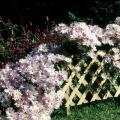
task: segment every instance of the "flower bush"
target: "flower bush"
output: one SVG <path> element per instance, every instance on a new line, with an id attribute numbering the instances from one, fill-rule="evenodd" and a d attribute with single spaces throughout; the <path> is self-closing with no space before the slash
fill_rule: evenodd
<path id="1" fill-rule="evenodd" d="M 65 67 L 66 63 L 71 63 L 75 65 L 80 59 L 84 59 L 89 65 L 90 61 L 89 57 L 94 58 L 96 55 L 96 51 L 104 62 L 104 69 L 101 75 L 102 79 L 109 75 L 112 79 L 119 75 L 120 67 L 120 27 L 119 23 L 120 19 L 118 17 L 115 21 L 115 24 L 108 24 L 105 29 L 101 28 L 96 25 L 92 26 L 87 24 L 83 22 L 75 22 L 68 25 L 62 23 L 54 27 L 51 31 L 48 37 L 51 41 L 51 34 L 57 36 L 56 40 L 57 39 L 63 40 L 64 46 L 59 46 L 57 45 L 53 47 L 49 44 L 41 44 L 31 52 L 26 57 L 21 59 L 15 63 L 6 64 L 5 68 L 0 70 L 0 106 L 1 108 L 0 113 L 1 119 L 16 120 L 21 120 L 27 118 L 31 120 L 51 120 L 50 116 L 54 109 L 57 109 L 61 104 L 64 97 L 61 88 L 64 79 L 67 79 L 68 75 L 68 71 L 65 71 L 65 69 L 58 69 L 64 67 Z M 79 71 L 82 72 L 82 67 L 80 68 L 74 68 Z M 62 52 L 63 55 L 57 54 L 58 52 Z M 71 52 L 70 55 L 66 53 Z M 54 66 L 58 63 L 58 66 Z M 62 63 L 62 67 L 61 66 L 60 62 Z M 35 35 L 38 37 L 40 35 Z M 69 57 L 65 56 L 69 55 Z M 71 58 L 71 54 L 73 57 Z M 65 64 L 63 64 L 64 60 Z"/>
<path id="2" fill-rule="evenodd" d="M 65 56 L 48 52 L 49 50 L 50 52 L 50 46 L 46 44 L 42 44 L 37 48 L 36 48 L 29 54 L 23 59 L 21 59 L 15 63 L 9 64 L 6 65 L 4 69 L 1 69 L 0 74 L 0 106 L 2 109 L 0 110 L 1 116 L 0 114 L 1 119 L 17 120 L 21 120 L 26 118 L 26 117 L 30 120 L 50 120 L 50 116 L 53 110 L 58 108 L 62 102 L 63 96 L 63 94 L 60 87 L 63 81 L 67 76 L 67 72 L 63 71 L 64 70 L 58 71 L 55 70 L 54 65 L 55 63 L 61 60 L 65 60 L 67 62 L 65 63 L 71 62 L 70 58 L 66 58 Z"/>
<path id="3" fill-rule="evenodd" d="M 120 40 L 120 16 L 119 18 L 118 16 L 113 24 L 109 24 L 105 27 L 107 28 L 102 28 L 96 25 L 88 25 L 84 22 L 74 22 L 69 25 L 61 23 L 54 27 L 52 31 L 51 30 L 51 34 L 56 34 L 59 38 L 63 38 L 62 39 L 65 44 L 64 47 L 61 47 L 61 51 L 62 50 L 64 55 L 69 56 L 73 55 L 72 60 L 72 66 L 73 64 L 75 66 L 80 60 L 84 60 L 87 65 L 90 64 L 91 60 L 95 58 L 96 56 L 96 54 L 98 54 L 97 58 L 100 62 L 103 61 L 103 68 L 98 76 L 98 79 L 109 79 L 110 82 L 111 80 L 112 85 L 110 84 L 105 84 L 108 89 L 114 93 L 115 93 L 113 85 L 120 85 Z M 91 66 L 94 68 L 93 70 L 90 69 L 87 74 L 85 79 L 88 81 L 90 81 L 91 76 L 97 68 L 96 63 Z M 78 69 L 79 69 L 80 73 L 83 74 L 85 69 L 84 64 L 81 63 Z M 68 73 L 70 73 L 70 70 L 68 70 Z"/>
<path id="4" fill-rule="evenodd" d="M 97 50 L 101 57 L 103 57 L 106 62 L 109 61 L 109 62 L 111 61 L 116 68 L 120 69 L 120 53 L 119 55 L 120 47 L 120 17 L 117 17 L 115 21 L 115 23 L 106 25 L 106 28 L 102 28 L 96 25 L 87 25 L 86 23 L 82 22 L 74 22 L 69 25 L 68 25 L 61 23 L 54 27 L 52 31 L 51 32 L 52 34 L 56 34 L 58 37 L 63 38 L 64 38 L 63 41 L 71 42 L 73 43 L 77 43 L 77 47 L 79 50 L 83 49 L 88 51 L 85 51 L 87 55 L 88 55 L 93 58 L 94 58 Z"/>

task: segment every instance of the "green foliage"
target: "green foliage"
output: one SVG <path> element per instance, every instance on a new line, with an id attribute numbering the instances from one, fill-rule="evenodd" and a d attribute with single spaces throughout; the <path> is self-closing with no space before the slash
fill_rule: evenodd
<path id="1" fill-rule="evenodd" d="M 119 84 L 120 80 L 119 78 L 120 76 L 120 72 L 117 68 L 112 65 L 112 63 L 105 63 L 103 67 L 103 72 L 107 74 L 105 75 L 108 75 L 110 81 L 114 84 L 120 85 L 120 82 Z M 112 88 L 112 85 L 111 86 Z"/>
<path id="2" fill-rule="evenodd" d="M 75 14 L 69 11 L 68 14 L 69 18 L 71 22 L 73 21 L 82 22 L 82 20 L 78 17 L 75 16 Z"/>

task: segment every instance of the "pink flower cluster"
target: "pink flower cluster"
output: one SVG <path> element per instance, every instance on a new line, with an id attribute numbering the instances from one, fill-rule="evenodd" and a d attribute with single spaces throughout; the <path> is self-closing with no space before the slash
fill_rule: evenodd
<path id="1" fill-rule="evenodd" d="M 81 22 L 73 22 L 75 23 L 71 23 L 70 26 L 68 26 L 64 24 L 60 24 L 54 28 L 54 31 L 58 33 L 57 34 L 60 36 L 63 35 L 67 37 L 69 41 L 70 40 L 73 41 L 78 42 L 79 46 L 84 45 L 90 47 L 95 51 L 96 51 L 96 46 L 100 46 L 101 44 L 101 43 L 98 38 L 101 38 L 102 36 L 103 29 L 98 27 L 99 26 L 93 26 L 85 24 L 87 23 Z"/>
<path id="2" fill-rule="evenodd" d="M 16 120 L 25 120 L 26 116 L 29 120 L 50 120 L 51 118 L 50 116 L 53 111 L 53 110 L 58 108 L 62 102 L 62 100 L 64 97 L 61 89 L 57 90 L 56 91 L 56 87 L 60 87 L 63 81 L 67 76 L 67 72 L 63 71 L 64 70 L 58 71 L 55 70 L 54 65 L 55 63 L 61 60 L 65 60 L 67 62 L 71 62 L 71 59 L 61 55 L 48 52 L 49 48 L 47 44 L 43 44 L 36 48 L 29 54 L 23 59 L 21 59 L 17 62 L 14 64 L 7 64 L 5 68 L 0 70 L 0 89 L 4 89 L 0 93 L 0 102 L 2 106 L 2 107 L 6 109 L 6 116 L 5 116 L 1 114 L 0 117 L 1 119 Z M 18 107 L 18 111 L 15 111 L 15 110 L 11 104 L 11 101 L 15 100 L 14 106 Z M 0 113 L 2 113 L 1 109 Z"/>
<path id="3" fill-rule="evenodd" d="M 97 51 L 98 53 L 99 51 L 100 57 L 101 55 L 104 59 L 105 57 L 105 62 L 112 61 L 114 66 L 120 69 L 120 52 L 119 54 L 120 46 L 120 17 L 117 17 L 114 23 L 112 24 L 108 24 L 105 29 L 98 27 L 100 26 L 94 25 L 87 25 L 86 23 L 82 22 L 77 22 L 71 23 L 68 27 L 68 25 L 62 23 L 57 25 L 52 31 L 52 33 L 54 33 L 61 37 L 62 36 L 67 37 L 65 38 L 69 41 L 73 41 L 77 43 L 79 48 L 86 46 L 90 48 L 90 52 L 89 50 L 88 55 L 92 58 L 94 58 Z M 110 45 L 112 49 L 111 49 L 114 54 L 113 55 L 109 55 L 107 52 L 108 55 L 105 54 L 107 53 L 103 50 L 98 50 L 98 47 L 102 47 L 104 45 Z"/>

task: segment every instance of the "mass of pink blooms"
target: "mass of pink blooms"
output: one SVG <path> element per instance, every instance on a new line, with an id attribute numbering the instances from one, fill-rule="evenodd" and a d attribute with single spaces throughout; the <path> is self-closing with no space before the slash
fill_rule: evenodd
<path id="1" fill-rule="evenodd" d="M 84 47 L 85 46 L 91 49 L 89 51 L 87 54 L 92 58 L 94 58 L 97 51 L 99 54 L 99 55 L 103 57 L 106 63 L 107 62 L 112 62 L 114 66 L 120 69 L 120 35 L 120 17 L 117 17 L 113 24 L 109 24 L 105 27 L 107 28 L 102 28 L 97 25 L 88 25 L 84 22 L 74 22 L 69 25 L 61 23 L 56 26 L 55 27 L 52 31 L 51 33 L 57 34 L 60 37 L 65 38 L 64 40 L 75 42 L 78 44 L 78 48 Z M 100 47 L 104 45 L 108 45 L 111 46 L 111 51 L 112 49 L 113 54 L 111 55 L 107 53 L 107 56 L 106 53 L 104 50 L 98 50 L 97 47 Z"/>
<path id="2" fill-rule="evenodd" d="M 21 59 L 17 62 L 14 64 L 7 64 L 5 68 L 5 69 L 0 70 L 0 89 L 4 89 L 0 93 L 0 102 L 2 105 L 2 107 L 6 108 L 6 116 L 0 115 L 0 119 L 5 119 L 5 117 L 9 120 L 25 120 L 25 118 L 28 118 L 28 120 L 50 120 L 51 118 L 50 116 L 54 109 L 57 109 L 61 104 L 64 97 L 61 89 L 57 90 L 56 91 L 56 86 L 60 88 L 60 84 L 61 85 L 63 81 L 67 76 L 67 72 L 63 71 L 56 71 L 54 67 L 55 63 L 61 60 L 65 60 L 67 62 L 71 62 L 71 59 L 61 55 L 57 54 L 50 53 L 48 52 L 48 48 L 46 44 L 43 44 L 39 46 L 39 47 L 35 49 L 23 59 Z M 11 106 L 11 102 L 14 100 L 15 101 L 14 105 L 18 108 L 18 111 L 14 111 L 16 110 Z"/>
<path id="3" fill-rule="evenodd" d="M 64 79 L 66 79 L 68 75 L 67 72 L 63 70 L 59 71 L 56 70 L 54 65 L 61 60 L 65 60 L 67 64 L 71 63 L 72 59 L 64 56 L 65 55 L 56 54 L 49 52 L 49 48 L 47 44 L 42 44 L 37 48 L 36 48 L 29 54 L 24 58 L 12 64 L 7 64 L 5 68 L 0 70 L 0 105 L 4 108 L 6 115 L 2 114 L 2 110 L 0 110 L 0 119 L 5 120 L 3 119 L 14 120 L 25 120 L 25 118 L 28 118 L 28 120 L 51 120 L 50 116 L 54 109 L 57 109 L 62 103 L 62 101 L 64 97 L 63 93 L 60 87 L 62 84 Z M 86 23 L 82 22 L 77 22 L 71 23 L 68 27 L 68 25 L 62 23 L 55 27 L 51 32 L 54 34 L 56 34 L 61 37 L 61 36 L 69 41 L 73 41 L 77 42 L 79 47 L 84 46 L 82 47 L 86 46 L 90 48 L 90 50 L 87 54 L 94 58 L 95 53 L 97 50 L 97 46 L 101 46 L 105 44 L 110 44 L 108 45 L 113 46 L 112 50 L 114 53 L 111 58 L 111 55 L 105 56 L 105 52 L 101 50 L 99 50 L 99 54 L 104 57 L 107 62 L 112 61 L 114 65 L 120 69 L 120 53 L 119 55 L 120 49 L 120 17 L 116 18 L 116 19 L 114 24 L 108 24 L 105 29 L 98 27 L 100 26 L 94 25 L 87 25 Z M 13 106 L 13 102 L 14 100 L 14 106 L 18 109 L 16 110 Z M 56 87 L 59 87 L 59 90 L 56 90 Z"/>

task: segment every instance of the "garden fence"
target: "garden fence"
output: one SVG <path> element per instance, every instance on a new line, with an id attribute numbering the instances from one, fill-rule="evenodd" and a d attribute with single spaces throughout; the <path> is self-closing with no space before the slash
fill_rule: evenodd
<path id="1" fill-rule="evenodd" d="M 66 84 L 63 87 L 64 96 L 66 101 L 65 106 L 66 104 L 67 110 L 67 116 L 70 112 L 70 108 L 71 106 L 80 105 L 86 103 L 92 102 L 98 100 L 102 100 L 113 97 L 118 97 L 120 94 L 120 86 L 114 82 L 116 80 L 112 80 L 107 77 L 103 79 L 100 75 L 101 75 L 103 68 L 104 62 L 103 60 L 99 60 L 98 57 L 99 56 L 96 52 L 96 55 L 93 60 L 91 57 L 91 62 L 87 64 L 85 60 L 80 60 L 77 65 L 75 65 L 69 64 L 68 68 L 70 72 L 70 76 L 69 74 L 68 79 L 65 80 Z M 78 70 L 74 69 L 82 66 L 84 68 L 83 70 L 76 71 Z M 117 80 L 119 76 L 117 76 L 116 78 Z M 83 72 L 81 73 L 80 71 L 81 71 Z M 95 66 L 97 67 L 92 67 Z"/>

